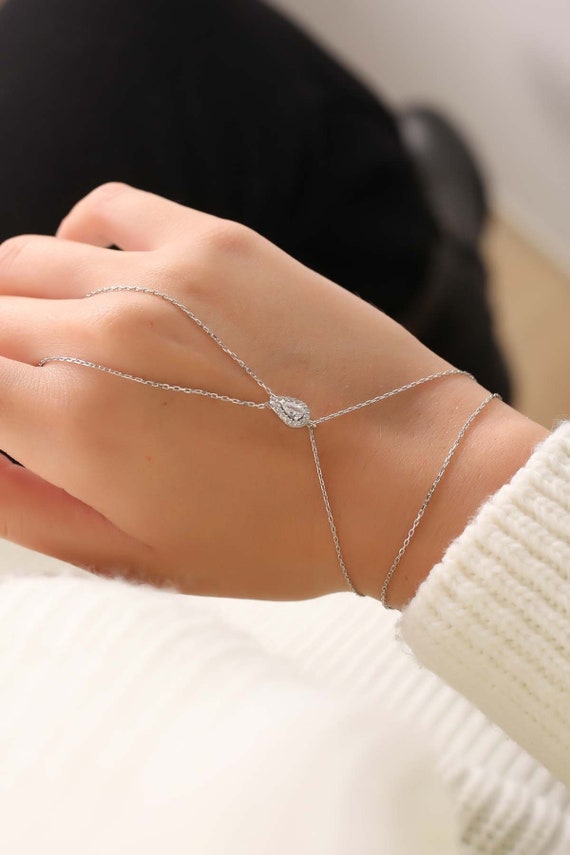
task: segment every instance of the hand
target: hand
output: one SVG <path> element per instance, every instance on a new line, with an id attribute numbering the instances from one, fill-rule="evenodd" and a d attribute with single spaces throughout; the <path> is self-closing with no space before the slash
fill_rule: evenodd
<path id="1" fill-rule="evenodd" d="M 287 428 L 270 410 L 255 410 L 201 397 L 158 390 L 80 366 L 53 362 L 37 368 L 42 357 L 70 355 L 143 377 L 263 402 L 265 393 L 193 323 L 167 302 L 145 294 L 109 293 L 83 299 L 90 290 L 119 284 L 140 285 L 169 293 L 190 308 L 276 392 L 307 400 L 314 416 L 324 415 L 448 366 L 387 317 L 353 295 L 306 268 L 245 227 L 194 211 L 123 185 L 110 184 L 96 190 L 77 205 L 61 225 L 57 237 L 24 237 L 6 241 L 0 252 L 2 416 L 0 446 L 26 468 L 2 461 L 0 473 L 0 534 L 19 543 L 101 573 L 126 576 L 195 593 L 280 598 L 311 596 L 344 589 L 314 468 L 307 431 Z M 323 468 L 349 572 L 360 591 L 376 595 L 420 499 L 443 458 L 454 429 L 484 393 L 466 378 L 450 378 L 316 428 Z"/>

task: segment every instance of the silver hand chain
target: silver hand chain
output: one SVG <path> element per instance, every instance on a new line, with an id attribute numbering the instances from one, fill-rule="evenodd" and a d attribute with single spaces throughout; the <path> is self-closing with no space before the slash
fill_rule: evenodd
<path id="1" fill-rule="evenodd" d="M 487 396 L 483 401 L 471 414 L 460 430 L 445 458 L 427 493 L 419 510 L 386 576 L 380 592 L 380 601 L 382 605 L 387 606 L 386 599 L 388 590 L 391 580 L 399 565 L 432 498 L 454 454 L 471 425 L 486 406 L 494 399 L 500 399 L 500 394 L 494 393 Z"/>
<path id="2" fill-rule="evenodd" d="M 324 479 L 315 436 L 315 426 L 331 420 L 355 412 L 432 381 L 454 375 L 461 375 L 474 379 L 469 372 L 453 368 L 431 374 L 361 402 L 318 418 L 312 418 L 309 407 L 305 402 L 293 397 L 278 395 L 199 318 L 182 303 L 165 292 L 140 286 L 118 285 L 94 290 L 86 294 L 86 298 L 106 293 L 132 292 L 150 295 L 166 301 L 182 312 L 208 336 L 267 394 L 268 400 L 261 402 L 244 400 L 207 390 L 152 380 L 125 372 L 94 362 L 71 356 L 52 356 L 43 358 L 37 366 L 56 362 L 73 364 L 97 370 L 126 380 L 166 391 L 197 395 L 233 404 L 261 410 L 270 408 L 286 426 L 294 428 L 308 427 L 310 443 L 325 510 L 339 565 L 349 590 L 360 596 L 351 579 L 345 564 Z M 384 604 L 388 584 L 400 561 L 438 483 L 463 435 L 480 411 L 494 396 L 488 398 L 470 418 L 447 458 L 411 530 L 390 571 L 382 589 L 381 599 Z"/>

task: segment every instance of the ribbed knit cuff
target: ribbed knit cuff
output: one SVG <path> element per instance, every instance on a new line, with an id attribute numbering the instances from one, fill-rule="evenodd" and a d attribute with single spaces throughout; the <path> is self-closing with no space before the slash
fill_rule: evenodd
<path id="1" fill-rule="evenodd" d="M 568 786 L 570 782 L 570 423 L 563 424 L 538 447 L 526 465 L 504 487 L 487 502 L 427 578 L 401 618 L 400 629 L 404 641 L 410 646 L 418 660 L 471 700 Z"/>

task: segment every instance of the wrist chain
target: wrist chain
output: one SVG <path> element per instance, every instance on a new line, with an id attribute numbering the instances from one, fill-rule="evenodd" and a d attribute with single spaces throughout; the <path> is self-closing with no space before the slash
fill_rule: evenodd
<path id="1" fill-rule="evenodd" d="M 463 438 L 476 418 L 493 399 L 500 399 L 500 394 L 494 393 L 487 396 L 483 401 L 471 414 L 458 433 L 425 497 L 415 518 L 386 576 L 380 592 L 380 603 L 388 608 L 386 601 L 387 593 L 391 580 L 399 565 L 409 545 L 433 495 Z"/>
<path id="2" fill-rule="evenodd" d="M 317 476 L 322 496 L 327 519 L 340 568 L 349 590 L 360 596 L 352 581 L 344 560 L 320 461 L 315 432 L 317 426 L 334 419 L 352 413 L 441 378 L 457 375 L 462 375 L 474 379 L 469 372 L 453 368 L 428 375 L 366 400 L 317 418 L 312 417 L 308 404 L 298 398 L 277 394 L 232 350 L 199 318 L 182 303 L 165 292 L 140 286 L 118 285 L 98 289 L 87 293 L 86 298 L 106 293 L 131 292 L 149 295 L 166 301 L 182 312 L 193 322 L 264 391 L 268 399 L 262 403 L 241 399 L 207 390 L 151 380 L 97 363 L 71 356 L 62 355 L 45 357 L 37 365 L 42 366 L 54 362 L 69 363 L 100 371 L 123 379 L 165 391 L 196 395 L 258 410 L 271 409 L 285 425 L 293 429 L 307 428 Z M 495 395 L 489 395 L 466 423 L 443 464 L 390 570 L 382 588 L 381 601 L 385 604 L 388 585 L 409 544 L 431 498 L 465 432 L 482 409 Z"/>

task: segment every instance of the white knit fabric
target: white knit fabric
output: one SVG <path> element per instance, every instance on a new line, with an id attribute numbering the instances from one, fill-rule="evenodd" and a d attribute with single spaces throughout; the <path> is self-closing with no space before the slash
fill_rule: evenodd
<path id="1" fill-rule="evenodd" d="M 478 705 L 484 712 L 531 752 L 560 779 L 570 786 L 570 425 L 563 426 L 537 450 L 525 468 L 484 506 L 470 526 L 448 551 L 442 563 L 434 569 L 402 619 L 403 634 L 419 659 Z"/>
<path id="2" fill-rule="evenodd" d="M 435 569 L 402 619 L 402 633 L 417 657 L 470 698 L 470 702 L 419 665 L 395 637 L 395 618 L 372 601 L 341 595 L 304 603 L 262 603 L 199 599 L 96 578 L 6 544 L 0 565 L 0 844 L 1 852 L 104 855 L 294 853 L 401 855 L 459 854 L 560 855 L 570 852 L 569 754 L 570 650 L 568 614 L 570 570 L 570 428 L 564 425 L 537 451 L 525 469 L 483 509 Z M 483 709 L 524 748 L 491 723 L 475 705 Z"/>

